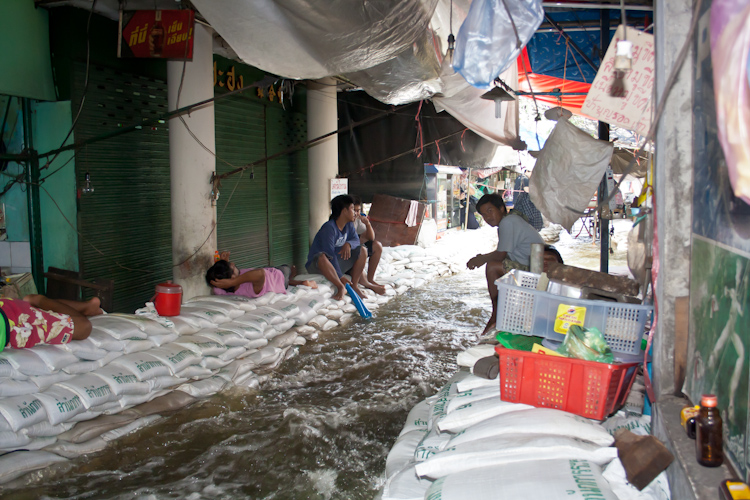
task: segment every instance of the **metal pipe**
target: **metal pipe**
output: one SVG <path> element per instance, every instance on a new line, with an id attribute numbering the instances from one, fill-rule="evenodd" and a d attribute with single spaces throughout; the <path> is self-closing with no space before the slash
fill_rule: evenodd
<path id="1" fill-rule="evenodd" d="M 598 211 L 600 215 L 600 271 L 604 273 L 608 273 L 609 259 L 609 220 L 601 217 L 605 207 L 601 204 Z M 602 9 L 600 20 L 601 24 L 600 45 L 600 61 L 603 60 L 604 55 L 609 44 L 609 11 Z M 599 120 L 598 129 L 598 136 L 600 140 L 610 141 L 610 125 Z M 598 192 L 598 203 L 608 198 L 608 191 L 607 174 L 606 172 L 600 184 Z"/>
<path id="2" fill-rule="evenodd" d="M 551 7 L 565 9 L 565 8 L 576 9 L 590 9 L 613 10 L 617 10 L 621 9 L 620 4 L 610 4 L 576 3 L 546 2 L 542 2 L 542 7 Z M 634 11 L 653 11 L 653 6 L 643 5 L 630 5 L 626 4 L 624 9 Z"/>
<path id="3" fill-rule="evenodd" d="M 29 238 L 32 275 L 38 292 L 44 295 L 44 271 L 41 218 L 39 180 L 40 176 L 38 156 L 33 144 L 31 100 L 27 98 L 22 98 L 22 111 L 25 148 L 29 153 L 29 159 L 26 170 L 27 196 L 29 225 Z"/>

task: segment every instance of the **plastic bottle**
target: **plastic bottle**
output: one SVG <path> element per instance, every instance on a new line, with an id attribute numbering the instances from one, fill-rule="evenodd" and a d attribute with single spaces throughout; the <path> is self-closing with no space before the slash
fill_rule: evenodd
<path id="1" fill-rule="evenodd" d="M 214 254 L 214 262 L 219 262 L 217 261 L 221 260 L 220 254 L 218 250 L 216 250 Z"/>
<path id="2" fill-rule="evenodd" d="M 701 405 L 699 414 L 696 420 L 696 457 L 699 464 L 709 467 L 717 467 L 721 465 L 723 461 L 723 449 L 722 420 L 717 405 L 717 397 L 714 395 L 703 395 L 701 399 Z"/>

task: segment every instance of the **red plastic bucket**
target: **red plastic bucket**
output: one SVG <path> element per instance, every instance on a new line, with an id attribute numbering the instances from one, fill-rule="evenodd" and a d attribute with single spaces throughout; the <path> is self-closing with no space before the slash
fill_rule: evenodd
<path id="1" fill-rule="evenodd" d="M 156 285 L 156 294 L 154 299 L 154 303 L 157 313 L 161 316 L 176 316 L 180 314 L 182 295 L 182 288 L 180 285 L 169 282 Z"/>

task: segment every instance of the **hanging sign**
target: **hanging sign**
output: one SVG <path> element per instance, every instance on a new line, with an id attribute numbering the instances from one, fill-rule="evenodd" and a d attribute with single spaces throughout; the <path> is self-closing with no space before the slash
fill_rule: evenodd
<path id="1" fill-rule="evenodd" d="M 335 178 L 330 180 L 330 191 L 331 199 L 343 194 L 348 194 L 348 178 Z"/>
<path id="2" fill-rule="evenodd" d="M 598 120 L 642 134 L 647 135 L 651 125 L 652 104 L 651 100 L 654 81 L 654 36 L 631 28 L 624 32 L 622 24 L 617 29 L 581 109 L 582 113 Z M 632 68 L 626 72 L 615 72 L 615 62 L 617 42 L 623 40 L 623 33 L 627 34 L 626 40 L 632 43 Z"/>
<path id="3" fill-rule="evenodd" d="M 120 14 L 120 37 L 118 45 L 118 57 L 152 58 L 192 60 L 193 52 L 194 10 L 151 10 L 125 11 Z"/>

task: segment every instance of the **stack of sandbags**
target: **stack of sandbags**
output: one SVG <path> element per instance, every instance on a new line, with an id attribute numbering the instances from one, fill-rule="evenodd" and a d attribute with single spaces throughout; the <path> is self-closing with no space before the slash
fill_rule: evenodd
<path id="1" fill-rule="evenodd" d="M 542 238 L 546 244 L 551 244 L 556 242 L 560 240 L 559 233 L 563 230 L 563 226 L 556 224 L 552 223 L 540 229 L 539 233 Z"/>
<path id="2" fill-rule="evenodd" d="M 406 423 L 388 456 L 386 463 L 386 481 L 378 497 L 384 500 L 410 500 L 440 498 L 445 500 L 471 498 L 479 499 L 540 497 L 558 499 L 578 499 L 599 498 L 610 500 L 621 498 L 645 500 L 667 500 L 664 474 L 642 492 L 638 492 L 625 480 L 609 428 L 593 421 L 562 411 L 500 401 L 499 379 L 489 380 L 460 371 L 435 395 L 417 404 L 408 415 Z M 612 428 L 633 424 L 620 419 Z M 628 493 L 628 497 L 617 497 L 622 492 Z"/>

